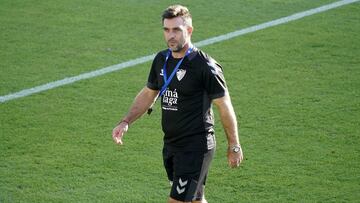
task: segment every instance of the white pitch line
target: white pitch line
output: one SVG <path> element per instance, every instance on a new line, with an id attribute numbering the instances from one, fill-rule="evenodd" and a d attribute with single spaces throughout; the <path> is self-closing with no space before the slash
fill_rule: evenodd
<path id="1" fill-rule="evenodd" d="M 93 71 L 85 73 L 75 76 L 66 78 L 31 88 L 22 90 L 18 92 L 7 94 L 9 95 L 0 96 L 0 102 L 2 103 L 19 98 L 28 96 L 37 93 L 52 89 L 69 84 L 82 80 L 91 78 L 103 75 L 112 72 L 144 63 L 152 60 L 155 56 L 155 54 L 150 55 L 141 57 L 118 64 L 110 66 Z M 195 43 L 195 46 L 200 47 L 231 39 L 239 36 L 282 24 L 283 24 L 303 18 L 312 15 L 353 3 L 360 1 L 360 0 L 343 0 L 316 8 L 301 12 L 285 17 L 257 25 L 242 29 L 232 32 L 218 36 L 206 39 L 199 42 Z"/>

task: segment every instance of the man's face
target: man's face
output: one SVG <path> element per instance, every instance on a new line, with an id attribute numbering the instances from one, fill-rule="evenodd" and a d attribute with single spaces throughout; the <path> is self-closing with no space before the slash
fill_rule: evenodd
<path id="1" fill-rule="evenodd" d="M 168 47 L 174 52 L 178 52 L 182 50 L 185 45 L 186 44 L 190 42 L 190 39 L 192 31 L 192 27 L 186 25 L 182 18 L 180 17 L 176 17 L 174 18 L 168 19 L 164 19 L 163 26 L 165 40 L 167 44 Z"/>

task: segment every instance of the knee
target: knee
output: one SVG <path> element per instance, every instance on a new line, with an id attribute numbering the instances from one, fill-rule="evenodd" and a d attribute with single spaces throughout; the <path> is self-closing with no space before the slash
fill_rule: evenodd
<path id="1" fill-rule="evenodd" d="M 194 203 L 208 203 L 204 198 L 203 200 L 195 201 L 191 202 Z"/>
<path id="2" fill-rule="evenodd" d="M 168 203 L 208 203 L 205 199 L 197 201 L 187 202 L 178 201 L 174 199 L 170 198 L 169 199 Z"/>
<path id="3" fill-rule="evenodd" d="M 169 198 L 168 203 L 190 203 L 192 202 L 188 202 L 178 201 L 172 198 Z"/>

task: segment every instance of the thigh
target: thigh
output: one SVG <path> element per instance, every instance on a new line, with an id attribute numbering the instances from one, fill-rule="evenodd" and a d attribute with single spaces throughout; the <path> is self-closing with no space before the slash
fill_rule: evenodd
<path id="1" fill-rule="evenodd" d="M 172 184 L 174 177 L 174 156 L 175 154 L 176 153 L 168 151 L 164 146 L 163 151 L 163 161 L 164 167 L 166 171 L 168 179 L 171 183 Z"/>
<path id="2" fill-rule="evenodd" d="M 201 199 L 203 195 L 204 187 L 210 164 L 214 154 L 214 149 L 204 152 L 200 151 L 180 152 L 175 153 L 172 159 L 173 170 L 172 173 L 172 179 L 173 183 L 170 195 L 170 197 L 180 201 L 191 201 L 197 199 Z"/>

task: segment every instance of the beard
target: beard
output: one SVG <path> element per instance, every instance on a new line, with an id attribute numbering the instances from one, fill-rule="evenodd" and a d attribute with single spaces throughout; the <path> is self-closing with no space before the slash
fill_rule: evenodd
<path id="1" fill-rule="evenodd" d="M 173 52 L 181 52 L 183 49 L 185 45 L 185 40 L 181 40 L 178 42 L 170 39 L 169 41 L 168 39 L 167 45 L 169 49 Z M 177 44 L 175 46 L 171 45 L 173 44 Z"/>
<path id="2" fill-rule="evenodd" d="M 170 48 L 172 52 L 179 52 L 184 48 L 182 47 L 185 47 L 180 44 L 177 45 L 177 46 L 173 48 L 169 47 Z"/>

